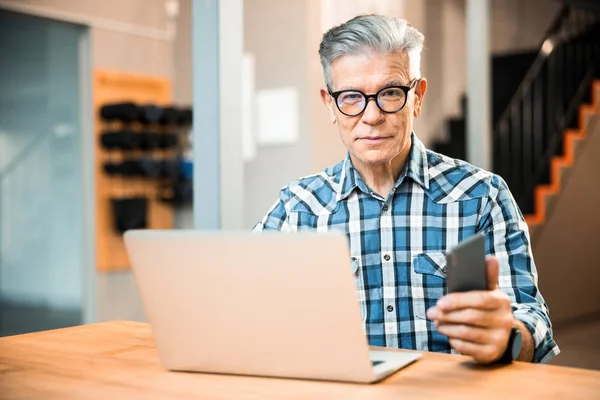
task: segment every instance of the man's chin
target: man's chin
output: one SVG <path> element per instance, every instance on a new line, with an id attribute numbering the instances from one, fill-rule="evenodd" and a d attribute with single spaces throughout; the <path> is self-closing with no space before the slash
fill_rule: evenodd
<path id="1" fill-rule="evenodd" d="M 366 151 L 368 152 L 363 152 L 359 154 L 355 154 L 355 158 L 356 158 L 362 163 L 368 165 L 374 165 L 387 164 L 391 162 L 394 158 L 394 156 L 380 151 Z"/>

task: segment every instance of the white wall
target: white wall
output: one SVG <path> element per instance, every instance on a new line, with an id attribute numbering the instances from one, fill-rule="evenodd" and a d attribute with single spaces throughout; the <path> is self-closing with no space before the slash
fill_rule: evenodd
<path id="1" fill-rule="evenodd" d="M 340 139 L 336 126 L 329 121 L 328 111 L 322 103 L 319 91 L 325 84 L 319 57 L 318 50 L 324 30 L 341 21 L 335 19 L 337 14 L 324 14 L 328 11 L 323 7 L 323 0 L 309 0 L 307 24 L 308 30 L 308 39 L 304 49 L 308 71 L 308 85 L 309 95 L 307 104 L 309 128 L 308 132 L 309 138 L 308 164 L 310 173 L 316 173 L 333 164 L 345 157 L 346 150 Z"/>
<path id="2" fill-rule="evenodd" d="M 441 51 L 441 64 L 437 65 L 430 65 L 431 70 L 438 68 L 441 70 L 442 82 L 442 98 L 443 100 L 441 110 L 437 110 L 444 120 L 449 116 L 460 115 L 460 97 L 466 90 L 466 51 L 465 0 L 448 0 L 443 2 L 442 18 Z"/>
<path id="3" fill-rule="evenodd" d="M 547 30 L 562 6 L 559 1 L 541 0 L 491 0 L 492 25 L 491 30 L 492 40 L 491 46 L 494 54 L 508 53 L 534 49 L 539 45 Z"/>
<path id="4" fill-rule="evenodd" d="M 27 12 L 37 15 L 44 15 L 49 18 L 66 20 L 86 25 L 88 21 L 95 21 L 106 28 L 96 27 L 91 29 L 93 67 L 172 78 L 173 41 L 156 38 L 166 31 L 168 23 L 164 0 L 105 0 L 101 1 L 89 0 L 0 0 L 0 4 L 14 5 Z M 125 30 L 121 29 L 124 24 Z"/>
<path id="5" fill-rule="evenodd" d="M 192 0 L 179 0 L 179 14 L 176 20 L 176 36 L 173 45 L 173 99 L 175 103 L 187 106 L 192 104 L 193 97 L 192 74 L 193 67 L 192 62 Z"/>
<path id="6" fill-rule="evenodd" d="M 258 147 L 255 159 L 246 163 L 244 168 L 245 202 L 245 227 L 250 228 L 264 216 L 270 206 L 277 198 L 280 188 L 290 181 L 310 172 L 308 163 L 309 155 L 307 109 L 309 102 L 318 100 L 314 93 L 309 93 L 307 89 L 307 58 L 305 52 L 308 32 L 307 19 L 307 0 L 289 2 L 266 0 L 244 0 L 244 51 L 252 54 L 255 58 L 255 87 L 257 91 L 282 87 L 293 87 L 298 91 L 299 107 L 299 140 L 294 144 L 265 147 Z"/>

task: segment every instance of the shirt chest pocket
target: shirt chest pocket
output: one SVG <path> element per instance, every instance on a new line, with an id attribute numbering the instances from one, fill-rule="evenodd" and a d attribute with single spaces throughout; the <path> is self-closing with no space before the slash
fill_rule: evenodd
<path id="1" fill-rule="evenodd" d="M 428 252 L 413 255 L 413 267 L 411 273 L 411 281 L 414 312 L 416 317 L 425 319 L 426 310 L 431 307 L 443 296 L 447 293 L 446 282 L 446 255 L 442 252 Z"/>
<path id="2" fill-rule="evenodd" d="M 427 252 L 425 253 L 417 254 L 413 259 L 413 264 L 415 272 L 426 275 L 430 275 L 438 277 L 442 279 L 446 279 L 446 257 L 445 253 L 441 252 Z"/>

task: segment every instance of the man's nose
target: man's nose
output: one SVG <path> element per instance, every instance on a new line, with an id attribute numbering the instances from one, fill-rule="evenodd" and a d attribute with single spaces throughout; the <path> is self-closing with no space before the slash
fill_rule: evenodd
<path id="1" fill-rule="evenodd" d="M 377 104 L 375 99 L 371 98 L 372 99 L 368 99 L 366 107 L 363 113 L 362 119 L 365 123 L 369 124 L 373 124 L 380 123 L 384 118 L 384 113 L 380 109 Z"/>

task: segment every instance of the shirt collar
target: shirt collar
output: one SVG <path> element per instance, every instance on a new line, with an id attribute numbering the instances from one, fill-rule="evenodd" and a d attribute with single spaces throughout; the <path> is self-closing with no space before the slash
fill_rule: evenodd
<path id="1" fill-rule="evenodd" d="M 408 163 L 407 176 L 412 179 L 426 190 L 428 190 L 430 181 L 429 168 L 429 164 L 427 154 L 427 150 L 424 145 L 413 132 L 411 135 L 412 145 Z"/>
<path id="2" fill-rule="evenodd" d="M 429 172 L 426 148 L 412 131 L 411 138 L 411 148 L 408 161 L 394 187 L 396 188 L 401 185 L 405 178 L 408 177 L 428 191 L 429 187 Z M 357 188 L 366 193 L 370 193 L 369 189 L 354 167 L 349 154 L 348 153 L 343 163 L 341 179 L 340 192 L 337 193 L 338 201 L 346 198 Z"/>

